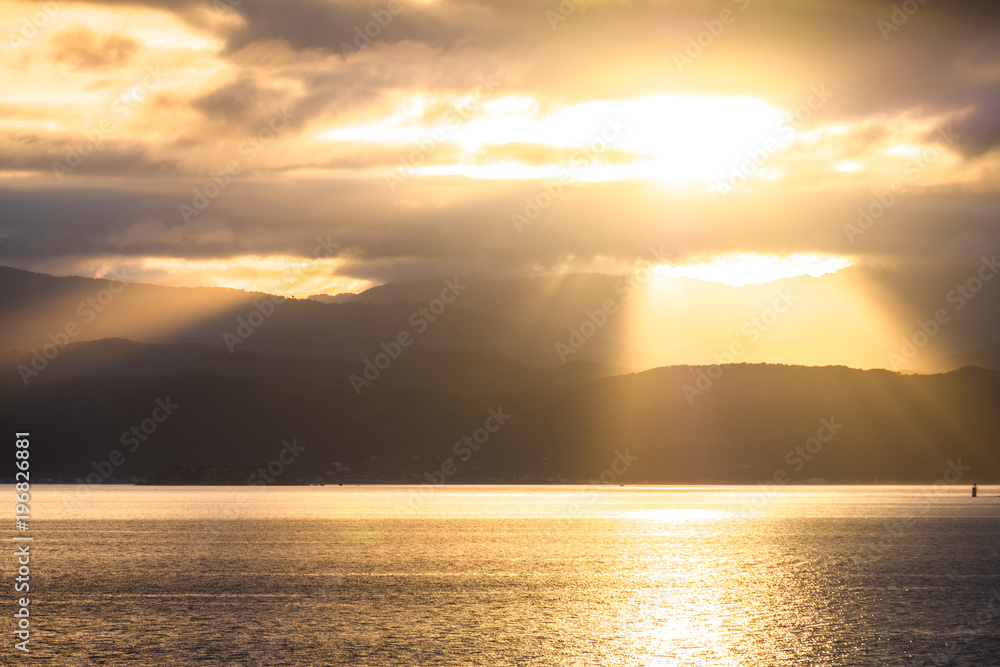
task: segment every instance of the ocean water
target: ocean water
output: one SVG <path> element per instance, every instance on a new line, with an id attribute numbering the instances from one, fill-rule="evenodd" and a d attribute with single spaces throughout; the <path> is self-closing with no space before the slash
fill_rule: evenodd
<path id="1" fill-rule="evenodd" d="M 31 663 L 61 665 L 787 665 L 1000 665 L 1000 488 L 982 488 L 976 500 L 965 487 L 786 487 L 770 493 L 756 487 L 296 487 L 292 488 L 96 487 L 86 494 L 72 486 L 35 486 L 31 503 Z M 26 663 L 14 650 L 9 612 L 0 664 Z M 5 609 L 13 610 L 13 556 L 3 558 Z"/>

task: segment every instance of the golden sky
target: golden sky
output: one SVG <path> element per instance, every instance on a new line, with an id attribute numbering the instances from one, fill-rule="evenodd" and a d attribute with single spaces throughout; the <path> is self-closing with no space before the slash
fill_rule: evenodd
<path id="1" fill-rule="evenodd" d="M 388 281 L 457 274 L 500 278 L 558 272 L 627 272 L 652 244 L 668 249 L 660 273 L 738 285 L 797 275 L 850 274 L 854 293 L 838 295 L 862 313 L 877 309 L 862 295 L 888 293 L 880 305 L 903 319 L 884 333 L 889 341 L 947 293 L 952 274 L 961 276 L 996 249 L 1000 83 L 999 9 L 969 1 L 902 4 L 845 0 L 455 0 L 109 1 L 0 2 L 0 263 L 59 274 L 97 275 L 126 265 L 139 280 L 170 285 L 219 285 L 297 295 L 354 291 Z M 906 276 L 943 276 L 923 293 Z"/>

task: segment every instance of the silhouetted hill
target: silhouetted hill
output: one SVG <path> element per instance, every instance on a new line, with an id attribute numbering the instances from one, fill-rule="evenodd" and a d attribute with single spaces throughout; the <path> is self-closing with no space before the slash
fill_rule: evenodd
<path id="1" fill-rule="evenodd" d="M 106 470 L 115 479 L 213 479 L 289 457 L 287 442 L 298 442 L 304 449 L 282 465 L 283 480 L 416 481 L 429 478 L 479 482 L 584 481 L 610 475 L 616 481 L 675 483 L 797 481 L 808 480 L 934 482 L 960 459 L 978 481 L 1000 480 L 1000 372 L 970 367 L 939 375 L 911 375 L 844 368 L 741 364 L 720 367 L 671 366 L 623 376 L 614 368 L 580 360 L 554 367 L 553 343 L 566 340 L 567 327 L 550 325 L 611 286 L 606 275 L 523 283 L 554 290 L 523 289 L 523 309 L 535 322 L 498 317 L 515 305 L 494 285 L 466 303 L 494 314 L 442 304 L 433 321 L 426 320 L 428 303 L 391 301 L 434 297 L 424 285 L 376 290 L 380 303 L 323 304 L 226 289 L 167 288 L 75 278 L 57 278 L 0 267 L 0 401 L 0 415 L 10 431 L 32 430 L 32 477 L 69 480 Z M 615 333 L 631 326 L 624 315 L 587 341 L 581 359 L 610 357 L 622 347 Z M 674 331 L 689 324 L 666 320 L 646 334 Z M 36 369 L 22 381 L 19 365 Z M 395 342 L 409 333 L 411 346 Z"/>
<path id="2" fill-rule="evenodd" d="M 462 309 L 463 290 L 448 293 L 449 305 L 443 301 L 396 304 L 349 303 L 327 304 L 311 300 L 299 300 L 223 288 L 170 288 L 142 284 L 69 277 L 55 277 L 0 266 L 0 350 L 40 350 L 44 345 L 114 338 L 161 344 L 198 343 L 221 349 L 256 352 L 280 356 L 361 360 L 374 357 L 405 334 L 411 338 L 406 351 L 421 349 L 478 351 L 505 355 L 539 366 L 556 366 L 560 361 L 554 345 L 566 339 L 568 330 L 517 321 L 506 321 Z M 575 360 L 608 359 L 614 346 L 600 333 Z M 438 284 L 437 297 L 448 288 L 443 280 Z"/>
<path id="3" fill-rule="evenodd" d="M 934 363 L 995 329 L 990 303 L 985 297 L 953 318 L 920 353 L 897 359 L 906 345 L 895 329 L 905 331 L 927 315 L 911 306 L 894 313 L 892 304 L 879 304 L 873 296 L 860 308 L 842 295 L 858 293 L 860 278 L 847 270 L 819 278 L 807 276 L 765 284 L 736 287 L 651 273 L 641 265 L 633 275 L 558 275 L 505 280 L 454 279 L 380 285 L 361 294 L 299 300 L 222 288 L 171 288 L 76 278 L 58 278 L 0 267 L 0 350 L 32 350 L 69 337 L 71 342 L 117 338 L 160 344 L 198 343 L 221 349 L 264 353 L 275 356 L 360 361 L 373 358 L 402 337 L 411 343 L 405 350 L 471 351 L 506 356 L 537 367 L 554 367 L 567 360 L 642 368 L 688 363 L 713 363 L 736 343 L 741 346 L 740 362 L 841 363 L 859 367 L 897 367 L 927 371 L 946 371 L 964 363 Z M 983 354 L 963 362 L 996 366 L 995 354 Z M 867 313 L 882 312 L 884 321 L 877 325 Z"/>
<path id="4" fill-rule="evenodd" d="M 472 279 L 464 281 L 468 286 L 462 301 L 462 308 L 500 319 L 522 320 L 545 326 L 571 326 L 580 322 L 582 313 L 594 308 L 604 299 L 615 296 L 615 286 L 622 280 L 620 276 L 600 274 L 564 274 L 501 280 Z M 389 283 L 373 287 L 359 294 L 329 297 L 333 302 L 344 300 L 374 304 L 390 304 L 424 302 L 434 298 L 440 291 L 440 281 L 419 281 L 408 283 Z"/>
<path id="5" fill-rule="evenodd" d="M 230 352 L 198 344 L 159 345 L 116 339 L 71 343 L 35 375 L 33 363 L 39 364 L 37 355 L 24 351 L 13 351 L 0 354 L 0 385 L 13 392 L 25 387 L 70 378 L 144 378 L 195 372 L 231 377 L 293 378 L 297 381 L 336 384 L 352 388 L 351 375 L 364 379 L 370 370 L 365 363 L 340 359 L 314 359 L 272 356 L 253 352 Z M 591 363 L 573 362 L 551 369 L 539 369 L 503 356 L 480 352 L 412 350 L 402 354 L 385 369 L 378 369 L 377 383 L 402 386 L 430 388 L 448 393 L 490 396 L 534 389 L 566 386 L 621 373 L 625 371 Z"/>
<path id="6" fill-rule="evenodd" d="M 553 368 L 536 368 L 504 356 L 475 352 L 453 351 L 416 351 L 402 356 L 383 372 L 378 381 L 403 387 L 427 387 L 444 392 L 465 395 L 495 396 L 519 392 L 569 386 L 619 374 L 626 371 L 590 362 L 572 362 Z M 363 374 L 363 368 L 358 367 L 356 373 Z"/>
<path id="7" fill-rule="evenodd" d="M 1 393 L 3 424 L 33 424 L 32 472 L 42 478 L 74 479 L 99 469 L 117 449 L 126 460 L 114 469 L 116 479 L 150 478 L 172 466 L 252 468 L 275 460 L 292 438 L 305 450 L 285 467 L 289 479 L 340 481 L 420 481 L 447 469 L 447 481 L 584 481 L 604 475 L 615 482 L 696 483 L 757 483 L 780 478 L 798 483 L 817 478 L 835 482 L 933 482 L 943 478 L 951 463 L 968 467 L 957 484 L 1000 482 L 1000 372 L 971 368 L 941 375 L 901 375 L 885 371 L 733 364 L 709 384 L 707 374 L 720 369 L 674 367 L 492 397 L 377 382 L 358 397 L 344 381 L 308 381 L 290 376 L 236 377 L 190 372 L 149 378 L 59 378 Z M 495 425 L 489 413 L 509 415 L 495 433 L 476 430 Z M 154 420 L 158 405 L 176 406 L 161 423 Z M 146 440 L 137 444 L 128 431 L 146 425 Z M 466 436 L 483 440 L 476 452 L 460 441 Z M 700 385 L 704 391 L 698 396 L 684 389 Z M 624 456 L 633 457 L 627 470 L 620 462 Z"/>
<path id="8" fill-rule="evenodd" d="M 35 377 L 30 375 L 28 384 L 59 379 L 82 377 L 107 377 L 142 378 L 189 372 L 201 372 L 233 377 L 294 375 L 302 381 L 326 381 L 355 372 L 358 364 L 339 359 L 291 359 L 250 352 L 234 352 L 194 343 L 163 345 L 136 342 L 122 339 L 103 339 L 70 344 Z M 24 385 L 17 367 L 23 365 L 31 368 L 34 355 L 26 351 L 11 351 L 0 355 L 0 382 Z"/>
<path id="9" fill-rule="evenodd" d="M 1000 370 L 1000 340 L 962 354 L 952 355 L 933 365 L 939 370 L 951 370 L 969 366 Z"/>

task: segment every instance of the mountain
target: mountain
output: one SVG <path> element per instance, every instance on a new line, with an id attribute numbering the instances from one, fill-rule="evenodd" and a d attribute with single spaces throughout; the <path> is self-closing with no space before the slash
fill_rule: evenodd
<path id="1" fill-rule="evenodd" d="M 253 352 L 230 352 L 196 343 L 160 345 L 117 339 L 70 343 L 51 361 L 29 351 L 10 351 L 0 355 L 0 385 L 10 392 L 70 378 L 104 378 L 137 379 L 189 373 L 201 373 L 233 378 L 292 378 L 300 382 L 317 382 L 355 389 L 350 376 L 366 379 L 374 375 L 366 363 L 335 358 L 319 359 L 274 356 Z M 376 368 L 378 383 L 395 386 L 428 388 L 448 393 L 489 396 L 535 389 L 565 386 L 622 373 L 623 370 L 586 362 L 571 362 L 552 369 L 539 369 L 500 355 L 466 351 L 434 351 L 417 349 L 402 354 L 385 369 Z"/>
<path id="2" fill-rule="evenodd" d="M 598 379 L 558 376 L 561 370 L 542 371 L 538 377 L 550 374 L 548 386 L 524 387 L 503 394 L 456 392 L 418 379 L 429 375 L 403 373 L 394 381 L 382 377 L 358 394 L 343 379 L 268 371 L 271 360 L 233 354 L 238 364 L 268 372 L 216 368 L 211 372 L 191 370 L 157 376 L 92 374 L 76 376 L 45 375 L 27 387 L 4 382 L 0 388 L 0 421 L 12 428 L 32 424 L 32 472 L 41 478 L 73 480 L 107 472 L 116 480 L 197 478 L 199 468 L 248 469 L 284 459 L 277 482 L 299 479 L 333 482 L 528 482 L 612 480 L 616 483 L 710 483 L 803 482 L 818 478 L 831 482 L 935 482 L 1000 482 L 1000 372 L 973 368 L 937 375 L 903 375 L 886 371 L 745 364 L 722 367 L 671 367 Z M 429 356 L 423 362 L 436 369 L 441 361 Z M 161 354 L 198 354 L 187 348 Z M 168 470 L 189 470 L 179 478 Z"/>
<path id="3" fill-rule="evenodd" d="M 406 350 L 465 351 L 502 355 L 536 367 L 553 367 L 569 361 L 642 369 L 672 365 L 719 363 L 735 345 L 741 351 L 732 361 L 904 369 L 925 372 L 952 370 L 957 365 L 938 361 L 1000 329 L 988 293 L 960 309 L 943 298 L 945 325 L 926 319 L 938 311 L 913 303 L 900 307 L 878 290 L 864 291 L 868 274 L 849 269 L 817 278 L 805 277 L 737 287 L 652 273 L 640 265 L 633 274 L 621 276 L 582 274 L 495 280 L 457 278 L 379 285 L 359 294 L 295 299 L 222 288 L 172 288 L 114 281 L 53 277 L 0 267 L 0 351 L 40 349 L 47 344 L 118 338 L 157 344 L 196 343 L 226 350 L 257 352 L 274 356 L 358 361 L 371 360 L 404 339 Z M 972 359 L 971 363 L 989 364 L 993 361 Z"/>
<path id="4" fill-rule="evenodd" d="M 476 279 L 463 280 L 467 287 L 462 296 L 461 308 L 499 319 L 527 321 L 542 326 L 568 327 L 580 323 L 581 315 L 595 308 L 605 299 L 616 297 L 616 285 L 621 296 L 623 277 L 599 274 L 564 274 L 502 280 Z M 373 287 L 359 294 L 341 295 L 324 299 L 330 302 L 340 301 L 375 304 L 392 304 L 426 302 L 436 297 L 441 290 L 440 281 L 419 281 L 404 283 L 389 283 Z"/>
<path id="5" fill-rule="evenodd" d="M 0 267 L 0 350 L 40 350 L 47 345 L 62 347 L 68 343 L 113 338 L 160 344 L 196 343 L 231 351 L 248 351 L 288 357 L 372 359 L 387 347 L 396 348 L 402 336 L 407 350 L 462 350 L 500 354 L 538 366 L 554 366 L 561 362 L 555 346 L 569 335 L 565 329 L 496 318 L 459 308 L 465 287 L 459 279 L 440 280 L 435 298 L 425 302 L 384 304 L 358 303 L 325 304 L 312 300 L 300 300 L 224 288 L 171 288 L 113 280 L 57 277 Z M 572 361 L 614 361 L 616 344 L 601 332 Z"/>
<path id="6" fill-rule="evenodd" d="M 950 356 L 940 360 L 932 365 L 936 370 L 945 371 L 970 366 L 1000 370 L 1000 340 L 967 352 Z"/>
<path id="7" fill-rule="evenodd" d="M 354 293 L 347 292 L 334 295 L 324 294 L 313 295 L 307 298 L 323 303 L 346 303 L 360 301 L 359 297 L 360 296 Z"/>
<path id="8" fill-rule="evenodd" d="M 276 481 L 413 482 L 428 480 L 491 482 L 607 481 L 673 483 L 856 481 L 951 482 L 956 467 L 983 483 L 1000 479 L 1000 371 L 972 367 L 931 375 L 907 375 L 881 370 L 746 363 L 662 367 L 635 373 L 607 360 L 620 359 L 686 329 L 709 331 L 720 341 L 753 343 L 725 326 L 656 319 L 643 332 L 634 309 L 602 319 L 585 309 L 591 328 L 564 326 L 585 303 L 619 294 L 621 304 L 661 301 L 663 283 L 627 299 L 615 289 L 622 277 L 589 276 L 482 283 L 480 292 L 457 279 L 373 289 L 346 303 L 322 303 L 219 288 L 169 288 L 118 281 L 58 278 L 0 267 L 0 420 L 11 431 L 32 432 L 32 473 L 40 478 L 70 481 L 96 474 L 97 479 L 233 483 L 257 467 L 281 462 Z M 555 350 L 575 330 L 579 345 L 562 365 Z M 752 293 L 773 304 L 787 289 L 770 286 Z M 776 314 L 760 324 L 777 328 L 784 323 Z M 732 301 L 719 297 L 715 317 Z M 987 364 L 993 347 L 975 355 Z"/>

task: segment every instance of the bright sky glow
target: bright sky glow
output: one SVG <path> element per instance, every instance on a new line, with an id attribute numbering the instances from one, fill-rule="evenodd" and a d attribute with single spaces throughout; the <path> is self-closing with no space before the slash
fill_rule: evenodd
<path id="1" fill-rule="evenodd" d="M 394 114 L 365 124 L 331 129 L 317 135 L 319 141 L 351 141 L 426 144 L 429 138 L 458 143 L 469 156 L 489 148 L 515 144 L 568 149 L 563 159 L 550 167 L 588 173 L 581 180 L 594 181 L 639 178 L 679 181 L 710 181 L 726 177 L 733 166 L 755 150 L 761 151 L 769 139 L 773 141 L 772 151 L 788 148 L 796 132 L 783 122 L 787 115 L 757 98 L 659 95 L 632 100 L 587 102 L 540 114 L 538 104 L 530 98 L 511 96 L 487 101 L 474 106 L 477 113 L 466 122 L 455 122 L 456 116 L 428 126 L 421 122 L 421 113 L 429 104 L 423 97 L 407 99 Z M 493 166 L 464 163 L 417 169 L 425 174 L 461 174 L 476 178 L 528 179 L 540 177 L 536 166 L 513 162 L 498 171 Z"/>
<path id="2" fill-rule="evenodd" d="M 795 254 L 784 256 L 758 254 L 754 253 L 739 253 L 721 256 L 691 264 L 679 265 L 664 265 L 656 268 L 654 272 L 670 275 L 735 286 L 762 284 L 778 280 L 802 276 L 816 277 L 837 272 L 852 265 L 852 261 L 842 257 L 833 257 L 814 254 Z"/>

